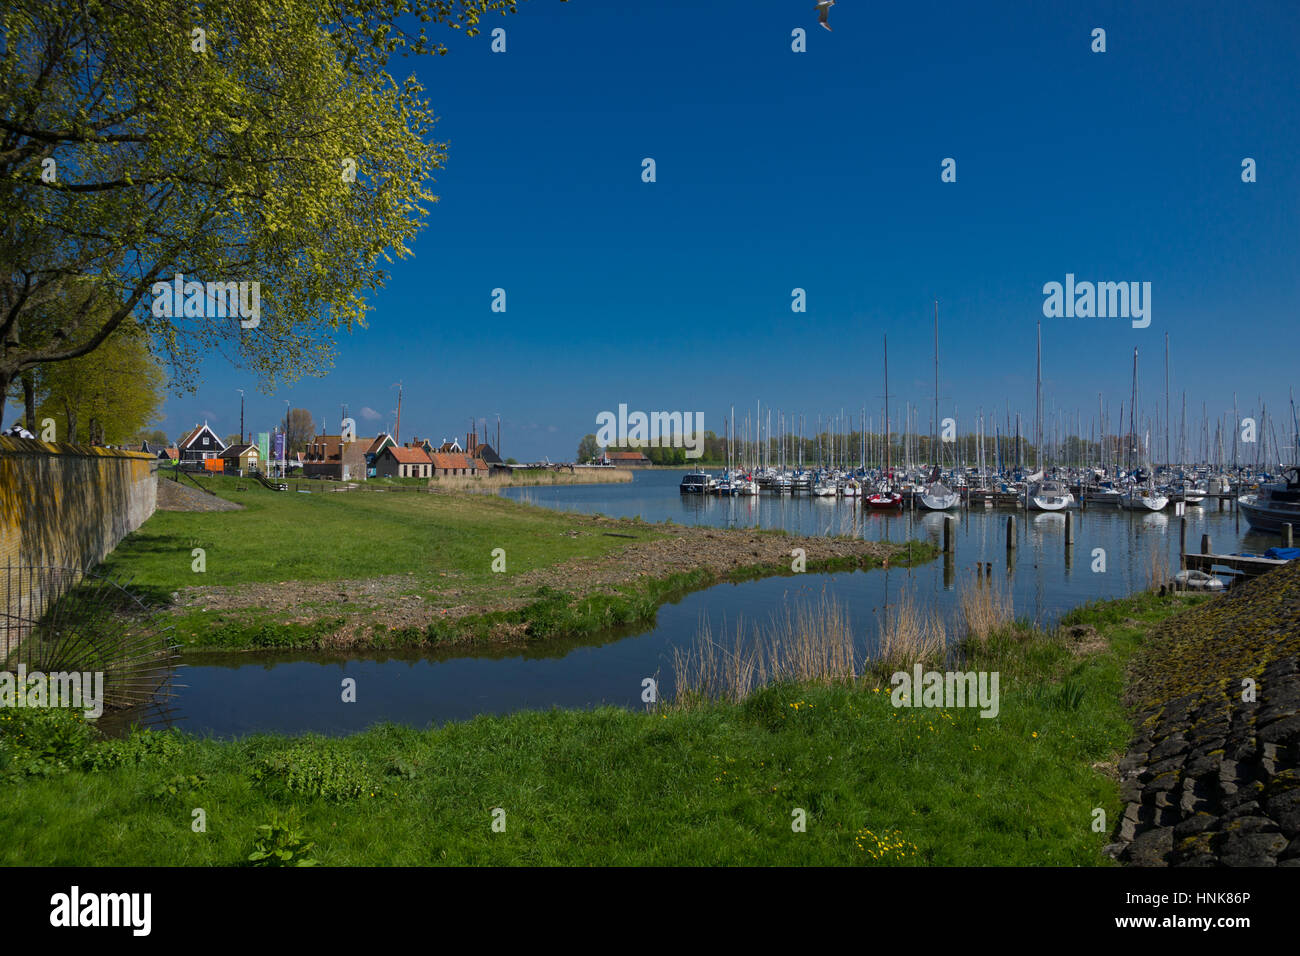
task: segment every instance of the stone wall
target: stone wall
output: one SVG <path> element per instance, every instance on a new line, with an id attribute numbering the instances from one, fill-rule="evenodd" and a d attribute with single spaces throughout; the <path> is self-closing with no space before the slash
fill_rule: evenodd
<path id="1" fill-rule="evenodd" d="M 5 615 L 0 621 L 0 649 L 7 650 L 14 642 L 14 616 L 39 616 L 49 595 L 40 576 L 16 574 L 11 567 L 91 567 L 102 559 L 125 537 L 155 512 L 157 459 L 148 454 L 72 444 L 0 437 L 0 599 Z"/>
<path id="2" fill-rule="evenodd" d="M 1121 790 L 1126 809 L 1110 852 L 1123 862 L 1143 866 L 1300 866 L 1300 562 L 1293 562 L 1159 625 L 1149 633 L 1130 670 L 1130 704 L 1135 705 L 1137 732 L 1119 766 Z"/>

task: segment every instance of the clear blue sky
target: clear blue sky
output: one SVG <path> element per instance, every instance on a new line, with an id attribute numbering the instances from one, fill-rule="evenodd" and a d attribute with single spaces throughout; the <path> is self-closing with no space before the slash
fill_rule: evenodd
<path id="1" fill-rule="evenodd" d="M 700 411 L 719 434 L 730 403 L 817 414 L 863 406 L 880 418 L 882 333 L 889 333 L 891 409 L 919 402 L 926 432 L 933 398 L 932 300 L 940 300 L 941 413 L 969 423 L 978 406 L 1033 415 L 1035 322 L 1043 321 L 1045 404 L 1094 416 L 1100 390 L 1114 411 L 1129 397 L 1132 347 L 1141 349 L 1143 407 L 1162 403 L 1164 332 L 1171 340 L 1175 422 L 1184 387 L 1190 415 L 1265 402 L 1281 416 L 1297 375 L 1297 305 L 1300 301 L 1300 134 L 1297 124 L 1300 2 L 838 2 L 824 32 L 809 0 L 722 0 L 631 2 L 528 0 L 515 17 L 488 20 L 479 38 L 452 37 L 447 57 L 412 60 L 441 118 L 435 135 L 450 145 L 428 226 L 378 297 L 369 327 L 342 339 L 335 370 L 268 397 L 220 356 L 205 363 L 199 393 L 168 399 L 164 426 L 171 435 L 206 417 L 222 434 L 238 430 L 238 387 L 248 389 L 250 431 L 271 428 L 289 400 L 336 425 L 343 401 L 366 435 L 387 423 L 404 381 L 403 438 L 463 434 L 470 416 L 502 418 L 505 455 L 569 459 L 601 409 Z M 1043 285 L 1070 272 L 1082 280 L 1151 282 L 1152 324 L 1143 330 L 1122 319 L 1043 319 Z M 506 27 L 508 52 L 491 54 L 489 29 Z M 792 288 L 807 289 L 807 313 L 791 313 Z M 489 311 L 493 288 L 507 290 L 507 313 Z M 943 158 L 957 160 L 957 183 L 940 182 Z M 642 158 L 657 160 L 657 183 L 641 182 Z M 1258 182 L 1241 182 L 1242 158 L 1256 159 Z M 806 29 L 808 52 L 791 52 L 791 30 Z M 1091 52 L 1093 27 L 1106 29 L 1106 53 Z"/>

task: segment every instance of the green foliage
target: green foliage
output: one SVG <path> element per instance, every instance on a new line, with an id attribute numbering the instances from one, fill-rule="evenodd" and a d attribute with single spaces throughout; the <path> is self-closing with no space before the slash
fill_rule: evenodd
<path id="1" fill-rule="evenodd" d="M 247 858 L 252 865 L 261 866 L 304 867 L 317 865 L 317 861 L 311 857 L 316 844 L 306 841 L 299 832 L 280 822 L 259 826 L 254 851 Z"/>
<path id="2" fill-rule="evenodd" d="M 90 772 L 107 771 L 122 767 L 136 767 L 148 765 L 169 766 L 187 750 L 187 738 L 178 730 L 170 729 L 165 731 L 135 730 L 125 738 L 102 740 L 84 754 L 81 764 L 82 768 Z"/>
<path id="3" fill-rule="evenodd" d="M 59 708 L 9 708 L 0 709 L 0 774 L 43 776 L 63 773 L 76 766 L 99 738 L 99 734 L 79 710 Z"/>
<path id="4" fill-rule="evenodd" d="M 99 349 L 104 335 L 137 323 L 156 338 L 181 382 L 192 383 L 200 351 L 223 345 L 268 385 L 329 367 L 335 332 L 365 323 L 367 295 L 386 282 L 385 263 L 406 255 L 435 198 L 426 187 L 446 160 L 445 146 L 430 140 L 435 116 L 419 82 L 389 68 L 393 54 L 447 52 L 425 34 L 427 23 L 473 35 L 483 13 L 514 11 L 516 0 L 373 0 L 345 5 L 319 0 L 209 0 L 192 10 L 161 0 L 12 0 L 0 7 L 4 54 L 0 59 L 0 117 L 8 137 L 0 157 L 0 242 L 6 267 L 0 278 L 0 298 L 12 312 L 0 315 L 0 396 L 21 371 Z M 153 306 L 153 284 L 179 273 L 202 282 L 260 281 L 260 324 L 247 329 L 231 317 L 168 316 Z M 94 275 L 102 279 L 107 309 L 53 308 L 69 278 Z"/>
<path id="5" fill-rule="evenodd" d="M 187 795 L 202 785 L 206 781 L 206 776 L 201 774 L 182 774 L 173 777 L 154 788 L 150 793 L 151 798 L 157 800 L 163 800 L 174 797 Z"/>
<path id="6" fill-rule="evenodd" d="M 329 800 L 343 801 L 364 797 L 376 797 L 382 792 L 367 764 L 350 753 L 329 745 L 319 745 L 309 739 L 295 742 L 286 749 L 270 752 L 255 763 L 252 778 L 261 783 L 272 793 L 282 797 L 292 795 L 319 797 Z"/>

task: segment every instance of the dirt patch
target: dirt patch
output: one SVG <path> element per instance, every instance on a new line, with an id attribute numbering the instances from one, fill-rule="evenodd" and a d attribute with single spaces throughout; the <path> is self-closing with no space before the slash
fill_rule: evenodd
<path id="1" fill-rule="evenodd" d="M 1081 657 L 1103 651 L 1109 647 L 1108 641 L 1100 635 L 1096 628 L 1090 625 L 1074 625 L 1063 628 L 1063 636 L 1070 644 L 1072 653 L 1076 656 Z"/>

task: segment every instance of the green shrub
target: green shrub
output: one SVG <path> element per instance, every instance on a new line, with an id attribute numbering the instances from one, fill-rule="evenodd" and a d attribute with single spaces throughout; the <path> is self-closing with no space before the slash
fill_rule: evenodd
<path id="1" fill-rule="evenodd" d="M 316 844 L 305 841 L 300 833 L 291 829 L 285 824 L 278 822 L 258 827 L 259 836 L 255 840 L 254 851 L 247 859 L 253 866 L 286 866 L 301 867 L 317 865 L 317 861 L 311 857 Z"/>
<path id="2" fill-rule="evenodd" d="M 274 792 L 283 791 L 282 795 L 303 795 L 339 801 L 380 794 L 381 790 L 365 762 L 344 751 L 331 747 L 323 747 L 309 739 L 265 756 L 254 764 L 253 778 Z"/>

